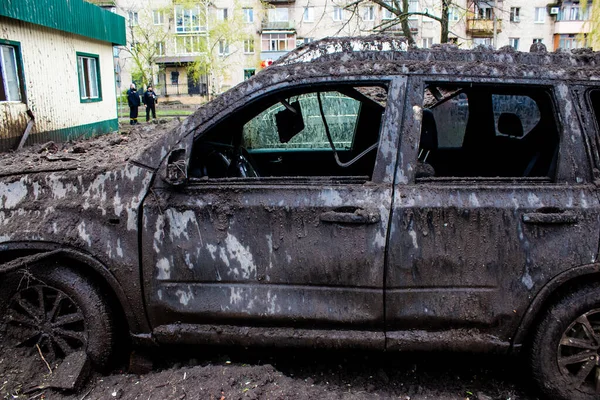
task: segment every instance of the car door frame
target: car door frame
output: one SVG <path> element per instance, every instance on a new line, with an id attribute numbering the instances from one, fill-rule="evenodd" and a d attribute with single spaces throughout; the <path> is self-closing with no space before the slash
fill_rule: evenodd
<path id="1" fill-rule="evenodd" d="M 408 84 L 405 117 L 400 147 L 404 152 L 399 158 L 389 240 L 396 246 L 397 253 L 390 245 L 386 273 L 386 335 L 389 349 L 415 348 L 415 332 L 419 332 L 419 343 L 429 342 L 433 348 L 474 351 L 478 350 L 505 351 L 509 349 L 532 300 L 553 277 L 571 268 L 595 262 L 598 251 L 597 237 L 598 201 L 592 181 L 582 130 L 578 123 L 567 124 L 566 121 L 577 121 L 576 111 L 567 84 L 560 81 L 525 79 L 486 78 L 435 76 L 410 76 Z M 575 203 L 589 208 L 589 214 L 585 217 L 592 239 L 585 244 L 586 256 L 570 265 L 557 268 L 530 270 L 512 266 L 520 278 L 509 282 L 495 266 L 479 271 L 482 284 L 478 287 L 432 287 L 406 284 L 393 277 L 395 267 L 404 268 L 409 275 L 418 273 L 413 265 L 396 266 L 397 260 L 408 260 L 427 235 L 434 236 L 437 230 L 447 229 L 447 224 L 435 227 L 431 231 L 414 229 L 398 221 L 398 214 L 412 207 L 420 200 L 423 207 L 438 207 L 448 201 L 448 196 L 453 189 L 454 201 L 473 209 L 493 207 L 496 200 L 490 193 L 504 185 L 508 191 L 500 195 L 508 198 L 511 188 L 510 184 L 495 184 L 474 178 L 457 178 L 434 184 L 419 185 L 415 180 L 415 175 L 425 82 L 455 83 L 512 84 L 546 88 L 553 93 L 552 99 L 559 132 L 559 157 L 555 181 L 541 185 L 546 192 L 541 203 L 547 201 L 549 206 L 555 205 L 551 195 L 553 189 L 564 190 Z M 527 246 L 527 240 L 535 237 L 536 233 L 557 239 L 542 226 L 521 231 L 521 246 Z M 538 199 L 536 195 L 523 199 L 523 192 L 519 201 L 535 203 Z M 511 186 L 515 190 L 526 189 L 526 184 L 517 182 Z M 474 192 L 481 189 L 489 191 L 480 198 Z M 423 190 L 430 190 L 429 196 L 421 196 Z M 540 186 L 533 184 L 530 189 L 537 190 Z M 465 281 L 473 280 L 465 274 Z"/>
<path id="2" fill-rule="evenodd" d="M 196 342 L 200 337 L 215 336 L 205 332 L 213 325 L 238 325 L 242 326 L 275 325 L 279 329 L 286 326 L 285 313 L 276 318 L 271 318 L 282 306 L 293 307 L 290 303 L 275 304 L 274 294 L 269 295 L 271 304 L 256 302 L 259 311 L 249 311 L 247 300 L 238 303 L 246 305 L 245 309 L 237 308 L 236 300 L 222 306 L 227 300 L 218 296 L 202 310 L 198 308 L 191 313 L 203 314 L 201 318 L 195 318 L 186 310 L 191 299 L 198 298 L 199 291 L 191 285 L 175 287 L 163 291 L 155 278 L 161 274 L 152 251 L 143 251 L 142 262 L 144 289 L 149 319 L 154 329 L 155 336 L 160 341 L 171 341 L 173 330 L 184 329 L 188 319 L 195 327 L 190 334 Z M 395 169 L 400 126 L 402 118 L 406 80 L 406 76 L 372 76 L 368 77 L 318 77 L 303 81 L 302 86 L 349 84 L 355 85 L 385 83 L 388 91 L 388 100 L 380 130 L 379 145 L 372 180 L 360 186 L 373 195 L 385 193 L 380 186 L 388 186 L 390 208 L 393 177 Z M 383 280 L 389 211 L 389 206 L 381 215 L 381 226 L 385 228 L 385 233 L 373 240 L 381 253 L 381 282 L 376 290 L 380 295 L 380 310 L 371 310 L 371 315 L 364 318 L 358 313 L 355 317 L 357 324 L 353 325 L 348 311 L 336 314 L 336 310 L 326 307 L 325 297 L 309 306 L 319 314 L 317 318 L 308 318 L 309 325 L 298 322 L 298 326 L 306 328 L 314 321 L 315 331 L 343 326 L 347 329 L 367 330 L 373 333 L 360 336 L 349 334 L 342 338 L 337 334 L 336 344 L 346 341 L 382 348 L 384 344 L 383 327 Z M 161 179 L 156 179 L 152 189 L 153 196 L 148 196 L 144 209 L 142 248 L 154 249 L 157 254 L 158 242 L 165 240 L 165 235 L 152 230 L 148 225 L 156 225 L 156 220 L 149 223 L 148 209 L 167 211 L 169 193 L 176 195 L 186 190 L 185 186 L 178 188 L 170 186 Z M 227 107 L 214 118 L 196 130 L 194 136 L 199 137 L 222 121 L 228 115 L 240 110 L 251 102 L 290 87 L 289 83 L 283 82 L 265 87 Z M 349 192 L 342 197 L 331 184 L 320 193 L 327 207 L 343 207 L 350 198 Z M 244 186 L 261 186 L 265 189 L 276 187 L 277 180 L 266 180 L 258 185 L 249 179 L 229 183 L 233 191 L 245 191 Z M 209 309 L 209 308 L 231 311 L 225 318 L 221 318 Z M 235 292 L 229 299 L 246 299 L 249 293 Z M 198 223 L 188 219 L 184 224 L 186 229 L 190 226 L 200 229 Z M 334 293 L 344 288 L 322 287 L 322 291 Z M 189 158 L 192 139 L 187 139 L 185 146 Z M 164 177 L 167 167 L 165 162 L 158 174 Z M 311 304 L 310 298 L 303 293 L 302 303 Z M 218 187 L 219 183 L 206 183 L 205 187 Z M 304 190 L 314 190 L 314 184 L 305 186 Z M 253 294 L 255 300 L 267 296 L 265 291 L 260 297 Z M 263 285 L 266 278 L 257 273 L 256 278 L 261 278 Z M 318 324 L 329 318 L 332 324 Z M 240 337 L 237 333 L 231 333 L 230 338 Z M 335 303 L 341 305 L 342 297 Z M 263 333 L 266 326 L 258 330 Z M 199 324 L 207 329 L 199 329 Z M 161 240 L 155 241 L 158 234 Z M 265 321 L 259 322 L 261 316 Z M 291 314 L 297 317 L 302 314 Z M 219 290 L 223 294 L 223 286 Z"/>

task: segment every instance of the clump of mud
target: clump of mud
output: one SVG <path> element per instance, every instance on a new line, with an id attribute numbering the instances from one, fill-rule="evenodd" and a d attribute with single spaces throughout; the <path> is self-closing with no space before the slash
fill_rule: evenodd
<path id="1" fill-rule="evenodd" d="M 180 123 L 176 120 L 167 123 L 155 124 L 144 124 L 131 127 L 127 126 L 116 132 L 87 139 L 74 140 L 63 143 L 50 142 L 28 146 L 21 150 L 0 155 L 0 176 L 49 171 L 87 169 L 105 168 L 121 164 L 133 158 L 157 140 L 171 133 Z"/>

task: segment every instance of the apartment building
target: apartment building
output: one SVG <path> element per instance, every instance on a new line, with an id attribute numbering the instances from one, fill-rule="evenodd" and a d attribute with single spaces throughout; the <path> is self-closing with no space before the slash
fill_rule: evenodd
<path id="1" fill-rule="evenodd" d="M 103 5 L 124 16 L 128 22 L 128 47 L 120 50 L 118 68 L 122 91 L 126 90 L 132 80 L 144 85 L 149 82 L 140 82 L 135 73 L 139 63 L 132 54 L 142 40 L 150 40 L 157 51 L 151 62 L 151 79 L 162 96 L 183 101 L 196 101 L 190 97 L 203 96 L 223 91 L 247 78 L 296 47 L 324 37 L 366 35 L 385 31 L 393 35 L 403 35 L 400 25 L 394 23 L 395 15 L 381 6 L 366 0 L 357 3 L 344 0 L 270 0 L 266 3 L 256 0 L 217 0 L 213 2 L 189 0 L 89 0 Z M 560 47 L 569 49 L 585 46 L 590 9 L 584 9 L 579 2 L 558 2 L 550 5 L 546 0 L 454 0 L 448 11 L 450 41 L 463 48 L 470 48 L 483 44 L 497 47 L 511 46 L 520 51 L 528 51 L 532 43 L 544 43 L 550 51 Z M 440 42 L 441 24 L 434 18 L 442 15 L 441 0 L 409 0 L 409 11 L 416 13 L 408 18 L 412 34 L 418 47 L 429 47 Z M 153 33 L 144 35 L 136 34 L 140 26 Z M 221 26 L 231 26 L 229 33 Z"/>

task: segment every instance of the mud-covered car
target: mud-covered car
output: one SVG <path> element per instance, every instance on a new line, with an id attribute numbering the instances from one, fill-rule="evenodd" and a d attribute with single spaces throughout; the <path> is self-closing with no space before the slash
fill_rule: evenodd
<path id="1" fill-rule="evenodd" d="M 7 335 L 23 345 L 38 344 L 47 357 L 59 357 L 83 348 L 98 367 L 109 363 L 115 346 L 131 338 L 135 344 L 226 344 L 398 350 L 448 350 L 510 353 L 523 351 L 531 359 L 533 373 L 548 397 L 563 399 L 596 399 L 600 394 L 600 265 L 597 261 L 600 237 L 600 152 L 598 120 L 600 108 L 600 54 L 589 51 L 547 53 L 543 46 L 535 46 L 530 53 L 479 48 L 471 52 L 448 46 L 402 51 L 403 42 L 372 36 L 364 39 L 327 39 L 300 48 L 203 107 L 176 128 L 145 146 L 125 145 L 118 162 L 91 151 L 75 160 L 38 159 L 24 168 L 8 155 L 0 161 L 1 310 Z"/>

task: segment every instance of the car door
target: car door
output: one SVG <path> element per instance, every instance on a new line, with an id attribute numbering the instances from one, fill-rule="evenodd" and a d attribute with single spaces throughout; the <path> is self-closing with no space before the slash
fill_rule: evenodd
<path id="1" fill-rule="evenodd" d="M 433 332 L 436 340 L 447 348 L 474 349 L 477 343 L 501 349 L 506 349 L 531 301 L 551 278 L 570 268 L 595 262 L 598 248 L 599 206 L 592 181 L 583 139 L 568 89 L 564 83 L 541 83 L 523 80 L 508 83 L 492 79 L 481 81 L 473 79 L 414 78 L 409 85 L 407 106 L 402 141 L 403 152 L 397 175 L 391 220 L 388 268 L 386 278 L 386 313 L 388 345 L 392 348 L 405 345 L 409 328 Z"/>
<path id="2" fill-rule="evenodd" d="M 232 104 L 230 116 L 211 126 L 199 129 L 189 163 L 190 179 L 183 187 L 168 187 L 159 182 L 145 202 L 142 240 L 144 280 L 149 319 L 159 339 L 183 324 L 199 326 L 209 324 L 325 329 L 338 327 L 381 332 L 373 337 L 373 345 L 382 347 L 384 257 L 392 195 L 392 173 L 395 164 L 400 114 L 399 103 L 404 94 L 404 81 L 401 77 L 350 84 L 334 84 L 315 81 L 296 87 L 288 87 Z M 327 122 L 339 158 L 346 162 L 357 159 L 350 167 L 339 167 L 326 137 L 323 119 Z M 386 94 L 382 102 L 369 92 L 373 90 Z M 300 121 L 293 119 L 298 107 L 302 107 Z M 319 112 L 318 100 L 322 103 L 323 113 Z"/>

